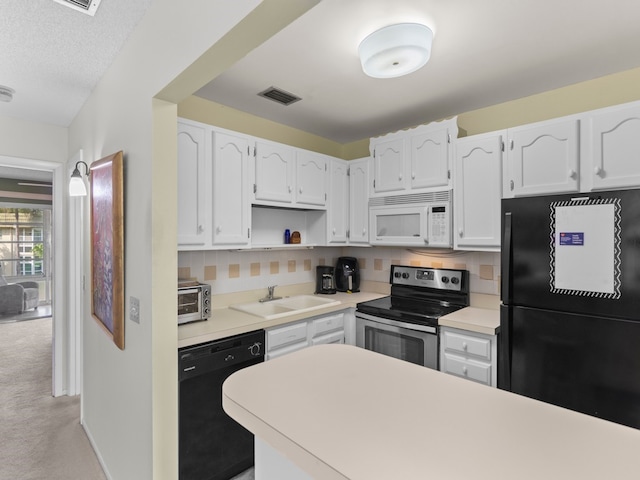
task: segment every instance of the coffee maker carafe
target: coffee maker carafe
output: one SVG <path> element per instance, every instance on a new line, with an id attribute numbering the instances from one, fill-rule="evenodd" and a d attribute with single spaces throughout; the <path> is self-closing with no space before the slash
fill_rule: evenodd
<path id="1" fill-rule="evenodd" d="M 330 266 L 316 266 L 316 294 L 335 294 L 336 290 L 334 280 L 334 267 Z"/>
<path id="2" fill-rule="evenodd" d="M 353 257 L 339 257 L 336 265 L 335 274 L 335 283 L 337 291 L 344 292 L 359 292 L 360 278 L 359 268 L 357 259 Z"/>

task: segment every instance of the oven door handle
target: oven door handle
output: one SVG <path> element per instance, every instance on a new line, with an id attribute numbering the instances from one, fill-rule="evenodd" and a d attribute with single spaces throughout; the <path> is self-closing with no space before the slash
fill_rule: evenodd
<path id="1" fill-rule="evenodd" d="M 410 330 L 418 331 L 435 334 L 437 333 L 437 329 L 435 327 L 424 325 L 410 323 L 379 317 L 356 311 L 356 322 L 359 318 L 361 319 L 396 327 L 403 328 Z"/>

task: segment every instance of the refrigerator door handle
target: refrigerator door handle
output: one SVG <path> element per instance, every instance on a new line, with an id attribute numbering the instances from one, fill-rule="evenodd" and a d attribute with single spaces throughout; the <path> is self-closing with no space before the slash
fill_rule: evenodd
<path id="1" fill-rule="evenodd" d="M 503 234 L 501 255 L 502 273 L 502 284 L 501 288 L 502 296 L 502 303 L 511 305 L 512 301 L 510 284 L 511 286 L 511 278 L 512 270 L 511 266 L 512 256 L 512 221 L 511 212 L 506 212 L 504 215 L 504 229 Z"/>

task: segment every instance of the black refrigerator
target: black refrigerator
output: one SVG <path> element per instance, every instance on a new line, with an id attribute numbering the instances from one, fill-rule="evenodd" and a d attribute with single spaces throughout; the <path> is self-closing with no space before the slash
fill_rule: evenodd
<path id="1" fill-rule="evenodd" d="M 506 199 L 502 201 L 501 297 L 498 388 L 635 428 L 640 428 L 640 189 L 592 193 Z"/>

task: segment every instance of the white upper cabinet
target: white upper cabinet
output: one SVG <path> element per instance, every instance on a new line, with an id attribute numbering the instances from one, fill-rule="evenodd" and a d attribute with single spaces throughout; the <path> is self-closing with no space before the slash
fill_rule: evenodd
<path id="1" fill-rule="evenodd" d="M 327 240 L 329 244 L 346 244 L 348 239 L 349 217 L 349 178 L 348 171 L 350 162 L 341 159 L 333 158 L 330 162 L 330 168 L 329 195 L 327 213 Z"/>
<path id="2" fill-rule="evenodd" d="M 349 168 L 349 231 L 348 235 L 350 244 L 369 244 L 369 225 L 368 221 L 369 217 L 368 199 L 369 189 L 369 173 L 371 162 L 369 156 L 358 160 L 353 160 L 348 162 Z"/>
<path id="3" fill-rule="evenodd" d="M 297 204 L 312 205 L 323 207 L 326 205 L 327 197 L 327 179 L 328 165 L 327 156 L 309 151 L 300 149 L 296 149 L 296 183 L 295 200 Z"/>
<path id="4" fill-rule="evenodd" d="M 325 209 L 327 198 L 327 179 L 328 173 L 327 156 L 313 152 L 259 139 L 256 144 L 254 198 L 253 203 L 270 206 L 283 206 L 295 208 Z"/>
<path id="5" fill-rule="evenodd" d="M 373 190 L 375 193 L 400 192 L 405 189 L 405 143 L 403 138 L 377 143 L 373 152 L 374 164 L 374 179 Z"/>
<path id="6" fill-rule="evenodd" d="M 462 250 L 477 250 L 498 251 L 500 247 L 501 218 L 502 170 L 503 153 L 502 149 L 506 131 L 457 139 L 455 147 L 456 151 L 454 177 L 454 248 Z"/>
<path id="7" fill-rule="evenodd" d="M 256 145 L 255 172 L 255 183 L 254 187 L 255 203 L 272 202 L 287 204 L 293 203 L 294 197 L 295 152 L 294 148 L 281 144 L 264 140 L 257 140 Z"/>
<path id="8" fill-rule="evenodd" d="M 558 193 L 579 192 L 579 132 L 580 120 L 575 117 L 565 117 L 561 119 L 548 121 L 514 128 L 508 130 L 508 166 L 507 170 L 509 193 L 505 192 L 505 196 L 527 196 Z"/>
<path id="9" fill-rule="evenodd" d="M 640 101 L 634 103 L 597 110 L 588 114 L 585 123 L 586 134 L 590 141 L 587 145 L 588 153 L 583 165 L 591 181 L 591 189 L 595 190 L 640 187 Z"/>
<path id="10" fill-rule="evenodd" d="M 210 239 L 210 201 L 208 183 L 210 176 L 209 162 L 210 156 L 210 130 L 207 126 L 187 121 L 179 121 L 177 126 L 178 166 L 178 246 L 203 247 Z"/>
<path id="11" fill-rule="evenodd" d="M 214 131 L 213 136 L 213 187 L 212 191 L 213 199 L 212 207 L 213 215 L 213 245 L 247 245 L 250 241 L 250 215 L 249 188 L 250 184 L 248 171 L 249 165 L 249 156 L 252 142 L 246 137 Z"/>
<path id="12" fill-rule="evenodd" d="M 373 171 L 372 196 L 376 197 L 412 193 L 419 193 L 451 188 L 450 172 L 452 163 L 451 139 L 457 137 L 458 130 L 456 122 L 457 118 L 448 120 L 419 126 L 411 129 L 391 133 L 370 139 L 370 150 L 373 161 Z"/>
<path id="13" fill-rule="evenodd" d="M 411 144 L 410 157 L 411 169 L 410 180 L 412 189 L 417 189 L 427 187 L 447 186 L 449 182 L 449 148 L 450 146 L 448 132 L 448 128 L 441 128 L 428 133 L 412 136 L 410 140 Z"/>

